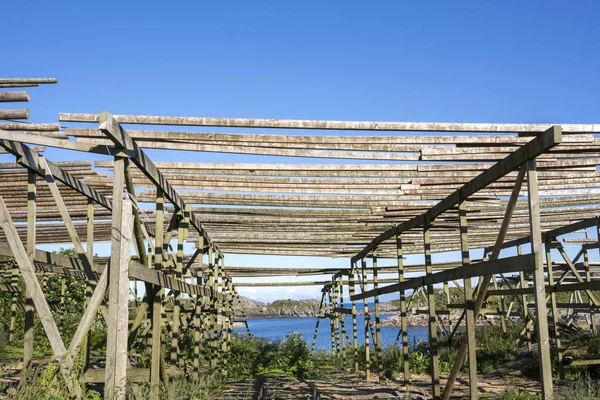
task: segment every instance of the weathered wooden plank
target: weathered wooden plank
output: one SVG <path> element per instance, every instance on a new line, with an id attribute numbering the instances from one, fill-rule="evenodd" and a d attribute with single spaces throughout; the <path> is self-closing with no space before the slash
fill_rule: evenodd
<path id="1" fill-rule="evenodd" d="M 30 97 L 28 92 L 0 92 L 0 103 L 3 102 L 26 102 L 30 101 Z"/>
<path id="2" fill-rule="evenodd" d="M 507 124 L 485 123 L 401 122 L 340 121 L 306 120 L 286 120 L 264 119 L 230 118 L 179 117 L 171 116 L 151 116 L 113 115 L 117 122 L 127 124 L 201 126 L 237 127 L 244 128 L 312 129 L 353 130 L 394 131 L 421 131 L 444 132 L 533 132 L 540 133 L 549 129 L 553 124 Z M 70 113 L 59 113 L 59 120 L 63 122 L 99 122 L 100 118 L 98 114 Z M 600 125 L 592 124 L 562 124 L 564 132 L 583 133 L 600 133 Z"/>
<path id="3" fill-rule="evenodd" d="M 36 123 L 14 122 L 4 122 L 0 124 L 0 129 L 10 131 L 16 130 L 17 131 L 45 131 L 56 132 L 60 130 L 60 125 L 57 123 Z"/>
<path id="4" fill-rule="evenodd" d="M 127 372 L 127 381 L 133 383 L 145 383 L 149 381 L 150 372 L 148 368 L 128 368 L 126 374 Z M 104 378 L 106 373 L 105 369 L 89 369 L 84 372 L 83 378 L 86 383 L 103 383 L 105 378 Z"/>
<path id="5" fill-rule="evenodd" d="M 421 147 L 409 147 L 406 145 L 421 145 L 425 144 L 436 145 L 450 145 L 494 147 L 502 145 L 507 146 L 517 147 L 530 141 L 531 137 L 521 137 L 513 134 L 509 135 L 425 135 L 413 136 L 409 135 L 333 136 L 261 134 L 229 133 L 183 132 L 143 130 L 127 130 L 134 139 L 142 139 L 160 141 L 185 141 L 211 143 L 260 143 L 268 145 L 284 143 L 290 145 L 296 144 L 309 145 L 342 145 L 346 144 L 363 145 L 401 145 L 407 147 L 397 147 L 398 151 L 418 151 Z M 66 133 L 70 136 L 78 137 L 105 138 L 98 130 L 86 128 L 66 128 Z M 566 136 L 564 144 L 595 143 L 593 135 L 587 134 Z M 395 147 L 365 147 L 361 149 L 370 150 L 376 149 L 383 150 L 391 150 Z"/>
<path id="6" fill-rule="evenodd" d="M 9 85 L 26 84 L 30 85 L 33 84 L 37 85 L 42 84 L 52 84 L 58 82 L 58 78 L 0 78 L 0 84 L 5 85 Z"/>
<path id="7" fill-rule="evenodd" d="M 0 120 L 26 119 L 30 118 L 29 117 L 29 110 L 27 109 L 2 109 L 4 110 L 0 110 Z"/>

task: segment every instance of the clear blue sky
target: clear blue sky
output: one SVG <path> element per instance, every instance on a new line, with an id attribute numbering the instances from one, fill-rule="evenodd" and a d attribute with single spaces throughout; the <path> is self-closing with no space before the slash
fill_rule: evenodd
<path id="1" fill-rule="evenodd" d="M 1 76 L 59 77 L 59 85 L 32 89 L 31 121 L 56 122 L 58 112 L 111 112 L 128 114 L 276 118 L 472 122 L 598 122 L 598 96 L 600 92 L 599 2 L 530 1 L 412 2 L 303 1 L 141 2 L 20 1 L 3 3 L 0 30 L 3 39 Z M 187 153 L 184 158 L 191 161 L 257 161 L 251 156 Z M 282 258 L 263 259 L 248 259 L 250 264 L 275 266 Z M 169 152 L 152 152 L 153 160 L 169 160 Z M 346 260 L 315 262 L 321 265 L 346 265 Z M 305 260 L 291 263 L 307 265 Z M 261 162 L 278 162 L 272 158 Z"/>

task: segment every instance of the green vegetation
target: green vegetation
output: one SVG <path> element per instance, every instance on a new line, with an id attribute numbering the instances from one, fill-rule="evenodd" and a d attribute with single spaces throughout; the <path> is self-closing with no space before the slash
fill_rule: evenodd
<path id="1" fill-rule="evenodd" d="M 559 388 L 555 396 L 555 400 L 595 400 L 600 398 L 600 383 L 591 379 L 590 377 L 585 378 L 570 382 L 567 386 Z"/>
<path id="2" fill-rule="evenodd" d="M 571 381 L 565 386 L 560 386 L 555 388 L 554 399 L 557 400 L 596 400 L 600 398 L 600 384 L 596 381 L 592 380 L 589 378 L 579 380 Z M 507 389 L 502 396 L 500 400 L 540 400 L 542 395 L 530 393 L 521 389 Z"/>
<path id="3" fill-rule="evenodd" d="M 216 398 L 213 396 L 220 393 L 227 388 L 226 381 L 222 375 L 216 374 L 202 375 L 196 383 L 185 379 L 178 379 L 171 381 L 168 388 L 162 387 L 159 394 L 159 400 L 175 400 L 186 399 L 197 400 L 211 398 Z M 127 400 L 147 400 L 150 396 L 150 388 L 148 384 L 143 384 L 139 385 L 129 385 L 126 396 Z"/>
<path id="4" fill-rule="evenodd" d="M 229 353 L 227 375 L 235 379 L 241 379 L 260 376 L 279 375 L 293 376 L 300 379 L 314 379 L 323 374 L 323 366 L 327 361 L 328 353 L 311 353 L 308 348 L 307 342 L 303 340 L 301 335 L 293 333 L 287 335 L 281 340 L 273 342 L 260 338 L 249 337 L 245 335 L 234 335 Z"/>
<path id="5" fill-rule="evenodd" d="M 501 398 L 501 400 L 540 400 L 541 396 L 537 394 L 533 394 L 521 389 L 516 389 L 510 388 L 512 389 L 506 389 Z"/>
<path id="6" fill-rule="evenodd" d="M 516 342 L 522 326 L 517 324 L 509 328 L 508 333 L 503 333 L 501 327 L 491 327 L 476 332 L 478 349 L 477 353 L 478 373 L 488 373 L 498 368 L 507 362 L 517 359 L 521 350 L 521 345 Z M 427 342 L 422 341 L 412 344 L 409 348 L 409 364 L 411 372 L 415 374 L 429 374 L 430 368 L 430 348 Z M 401 349 L 392 346 L 385 349 L 383 353 L 383 366 L 386 377 L 393 378 L 401 374 L 403 370 L 403 357 Z M 449 373 L 453 367 L 460 342 L 457 337 L 451 344 L 442 341 L 438 349 L 440 370 L 443 373 Z M 377 368 L 376 359 L 372 357 L 372 368 Z M 364 345 L 359 353 L 364 358 Z M 365 361 L 361 360 L 363 367 Z M 466 371 L 466 365 L 462 369 Z"/>

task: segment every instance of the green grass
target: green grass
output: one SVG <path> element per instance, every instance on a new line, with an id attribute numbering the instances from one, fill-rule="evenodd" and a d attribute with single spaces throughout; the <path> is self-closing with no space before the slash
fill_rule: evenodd
<path id="1" fill-rule="evenodd" d="M 595 400 L 600 399 L 600 384 L 597 380 L 593 380 L 588 377 L 586 378 L 571 382 L 565 387 L 558 388 L 554 397 L 555 400 Z"/>
<path id="2" fill-rule="evenodd" d="M 501 400 L 540 400 L 541 396 L 537 394 L 533 394 L 521 389 L 506 389 L 504 393 L 500 397 Z"/>

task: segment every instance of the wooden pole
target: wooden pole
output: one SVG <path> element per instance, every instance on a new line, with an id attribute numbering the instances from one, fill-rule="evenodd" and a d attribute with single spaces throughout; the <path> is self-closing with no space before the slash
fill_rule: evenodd
<path id="1" fill-rule="evenodd" d="M 435 297 L 434 288 L 432 284 L 427 285 L 428 312 L 429 318 L 429 342 L 431 358 L 431 370 L 433 397 L 434 400 L 439 399 L 441 393 L 440 386 L 438 344 L 436 320 Z M 430 229 L 430 221 L 425 219 L 423 228 L 424 251 L 426 270 L 426 275 L 431 275 L 433 272 L 431 256 Z"/>
<path id="2" fill-rule="evenodd" d="M 332 355 L 335 356 L 336 354 L 335 336 L 334 325 L 333 310 L 334 306 L 332 293 L 332 289 L 331 285 L 327 287 L 328 310 L 330 326 L 331 346 Z"/>
<path id="3" fill-rule="evenodd" d="M 370 359 L 369 336 L 369 314 L 368 299 L 364 297 L 363 301 L 364 313 L 364 327 L 365 349 L 365 358 L 366 366 L 365 372 L 367 381 L 370 380 L 371 371 L 370 370 Z M 363 284 L 362 287 L 362 292 L 364 292 L 368 289 L 367 284 L 366 259 L 363 257 L 361 260 L 361 271 Z"/>
<path id="4" fill-rule="evenodd" d="M 376 347 L 377 356 L 378 372 L 378 377 L 380 383 L 385 379 L 382 360 L 383 360 L 381 337 L 380 305 L 379 304 L 379 295 L 374 295 L 375 319 L 375 338 L 374 343 Z M 373 280 L 374 290 L 377 290 L 379 286 L 378 281 L 377 249 L 373 250 Z"/>
<path id="5" fill-rule="evenodd" d="M 37 182 L 36 175 L 32 170 L 28 170 L 28 186 L 27 209 L 27 257 L 32 264 L 35 255 L 37 222 L 36 219 Z M 23 360 L 24 371 L 28 371 L 31 364 L 33 353 L 34 329 L 34 313 L 35 309 L 32 297 L 26 283 L 25 305 L 24 338 L 24 362 Z"/>
<path id="6" fill-rule="evenodd" d="M 340 339 L 341 343 L 341 347 L 342 365 L 346 366 L 346 347 L 347 343 L 346 342 L 347 332 L 345 326 L 345 314 L 339 313 L 339 318 L 341 326 Z M 339 291 L 339 307 L 344 308 L 344 304 L 343 289 L 344 285 L 343 276 L 342 274 L 339 279 L 339 283 L 338 287 Z"/>
<path id="7" fill-rule="evenodd" d="M 403 364 L 403 371 L 404 385 L 407 386 L 410 381 L 410 376 L 408 348 L 407 318 L 407 307 L 405 289 L 399 290 L 400 302 L 401 326 L 402 342 Z M 398 273 L 398 279 L 399 283 L 403 283 L 405 280 L 404 274 L 403 255 L 402 241 L 401 234 L 397 234 L 396 237 L 397 257 Z"/>
<path id="8" fill-rule="evenodd" d="M 591 335 L 595 335 L 597 331 L 597 324 L 595 314 L 595 308 L 593 307 L 593 303 L 591 299 L 589 300 L 590 308 L 590 319 L 591 319 L 590 323 Z M 586 275 L 586 279 L 589 283 L 592 281 L 589 263 L 588 251 L 584 247 L 583 252 L 583 261 Z"/>
<path id="9" fill-rule="evenodd" d="M 133 230 L 132 202 L 127 195 L 123 193 L 125 160 L 117 156 L 115 160 L 113 195 L 113 212 L 111 250 L 111 260 L 109 266 L 109 321 L 107 341 L 107 352 L 105 372 L 105 399 L 125 399 L 127 378 L 126 373 L 129 364 L 127 348 L 128 344 L 129 300 L 129 263 L 131 259 L 131 249 Z"/>
<path id="10" fill-rule="evenodd" d="M 161 295 L 162 291 L 160 285 L 154 285 L 153 290 L 152 317 L 152 337 L 151 368 L 150 385 L 151 389 L 150 398 L 153 400 L 158 400 L 160 391 L 162 347 L 161 328 L 161 313 L 162 309 L 161 300 Z M 154 258 L 154 269 L 159 271 L 163 269 L 164 208 L 164 192 L 159 188 L 157 188 L 156 195 L 155 239 Z"/>
<path id="11" fill-rule="evenodd" d="M 478 381 L 477 370 L 476 347 L 475 324 L 476 324 L 474 312 L 473 293 L 471 278 L 464 278 L 464 285 L 465 307 L 467 341 L 469 365 L 469 377 L 470 399 L 474 400 L 478 399 Z M 463 266 L 470 266 L 470 258 L 468 238 L 468 225 L 466 204 L 466 200 L 461 199 L 459 206 L 459 220 L 461 244 L 462 262 Z"/>
<path id="12" fill-rule="evenodd" d="M 501 327 L 503 333 L 507 333 L 507 329 L 505 317 L 505 307 L 504 296 L 500 296 L 500 309 L 501 313 L 500 317 Z M 493 282 L 494 288 L 495 290 L 499 290 L 498 289 L 497 279 L 495 275 L 491 277 Z"/>
<path id="13" fill-rule="evenodd" d="M 550 347 L 548 330 L 547 309 L 545 289 L 545 282 L 542 251 L 542 237 L 539 206 L 538 183 L 535 159 L 527 161 L 526 165 L 527 170 L 528 195 L 531 238 L 531 253 L 535 255 L 536 268 L 533 281 L 534 287 L 534 296 L 536 311 L 537 340 L 539 349 L 540 375 L 543 399 L 547 399 L 551 400 L 553 397 L 552 366 L 550 354 Z"/>
<path id="14" fill-rule="evenodd" d="M 447 310 L 449 308 L 448 306 L 451 302 L 449 284 L 448 282 L 443 282 L 443 288 L 446 306 Z M 451 333 L 452 329 L 452 322 L 451 315 L 449 312 L 447 322 L 448 320 L 448 330 L 447 328 L 448 335 Z M 445 324 L 444 326 L 443 321 L 440 317 L 440 322 L 444 327 L 445 329 Z"/>
<path id="15" fill-rule="evenodd" d="M 171 349 L 170 354 L 170 362 L 173 367 L 177 367 L 178 359 L 180 332 L 180 326 L 181 306 L 180 293 L 174 293 L 174 301 L 172 317 L 173 321 L 172 326 Z M 176 258 L 175 279 L 182 279 L 183 265 L 183 249 L 186 238 L 186 231 L 189 224 L 189 207 L 186 203 L 186 208 L 184 211 L 183 218 L 179 223 L 177 228 L 178 232 L 177 237 L 178 241 L 177 246 Z"/>
<path id="16" fill-rule="evenodd" d="M 323 304 L 325 299 L 325 293 L 323 290 L 322 293 L 319 309 L 317 316 L 317 317 L 313 339 L 311 347 L 311 351 L 314 351 L 316 343 L 321 313 L 323 308 Z"/>
<path id="17" fill-rule="evenodd" d="M 94 250 L 94 202 L 92 199 L 88 199 L 86 229 L 86 249 L 88 258 L 93 264 Z M 84 365 L 84 371 L 89 366 L 91 349 L 91 333 L 88 332 L 84 345 L 83 351 Z M 93 292 L 93 288 L 86 279 L 86 306 L 89 306 Z"/>
<path id="18" fill-rule="evenodd" d="M 217 352 L 219 367 L 223 372 L 226 365 L 226 343 L 225 339 L 227 319 L 226 311 L 225 306 L 225 300 L 218 300 L 218 307 L 220 319 L 216 322 L 220 322 L 219 326 L 220 330 L 220 341 L 221 339 L 220 347 L 217 341 Z M 218 290 L 221 294 L 225 294 L 225 290 L 223 277 L 224 263 L 224 255 L 221 254 L 217 270 L 218 273 L 217 278 L 218 286 Z"/>
<path id="19" fill-rule="evenodd" d="M 192 377 L 195 382 L 199 379 L 200 365 L 200 346 L 202 322 L 202 296 L 196 296 L 194 323 L 194 349 L 193 372 Z M 199 234 L 198 241 L 198 248 L 200 252 L 198 256 L 198 265 L 200 268 L 203 264 L 204 252 L 204 236 Z M 197 271 L 196 283 L 199 285 L 203 285 L 201 270 L 199 267 Z"/>
<path id="20" fill-rule="evenodd" d="M 523 311 L 522 309 L 523 314 L 522 317 L 525 322 L 525 332 L 528 352 L 531 353 L 532 349 L 532 338 L 531 331 L 528 327 L 527 319 L 529 316 L 529 314 L 527 297 L 526 294 L 521 295 L 521 300 Z M 519 276 L 521 288 L 526 288 L 527 286 L 524 272 L 520 270 Z M 517 245 L 517 253 L 519 256 L 522 255 L 522 250 L 521 245 Z"/>
<path id="21" fill-rule="evenodd" d="M 19 298 L 19 293 L 15 292 L 12 297 L 11 304 L 11 308 L 9 328 L 9 335 L 8 342 L 13 343 L 15 339 L 16 318 L 17 310 L 17 305 Z M 11 285 L 16 286 L 18 285 L 18 269 L 11 269 Z"/>
<path id="22" fill-rule="evenodd" d="M 331 300 L 332 306 L 332 310 L 331 315 L 332 313 L 333 328 L 334 328 L 333 332 L 335 347 L 335 353 L 338 360 L 339 361 L 341 357 L 340 344 L 340 335 L 338 312 L 335 311 L 335 308 L 338 307 L 338 288 L 337 281 L 333 278 L 331 289 L 332 296 Z"/>
<path id="23" fill-rule="evenodd" d="M 210 312 L 209 319 L 209 338 L 210 360 L 210 369 L 215 372 L 217 368 L 216 329 L 216 299 L 212 298 L 210 300 L 211 306 L 209 312 Z M 208 283 L 209 287 L 216 289 L 216 281 L 217 273 L 215 263 L 216 265 L 216 258 L 212 246 L 209 246 L 208 251 L 209 273 L 209 279 Z"/>
<path id="24" fill-rule="evenodd" d="M 355 300 L 351 300 L 352 314 L 352 325 L 353 339 L 352 343 L 353 349 L 354 370 L 357 375 L 359 373 L 358 350 L 357 317 L 356 302 Z M 356 288 L 355 287 L 355 263 L 351 262 L 351 269 L 349 277 L 349 295 L 351 299 L 353 295 L 354 296 Z"/>
<path id="25" fill-rule="evenodd" d="M 560 378 L 563 379 L 565 374 L 563 356 L 563 351 L 561 343 L 561 334 L 558 325 L 559 318 L 555 292 L 551 292 L 549 296 L 550 297 L 553 325 L 553 331 L 555 339 L 555 343 L 557 354 Z M 546 237 L 545 245 L 546 255 L 546 261 L 548 280 L 548 286 L 553 289 L 554 283 L 553 267 L 551 253 L 551 243 L 553 238 Z"/>

